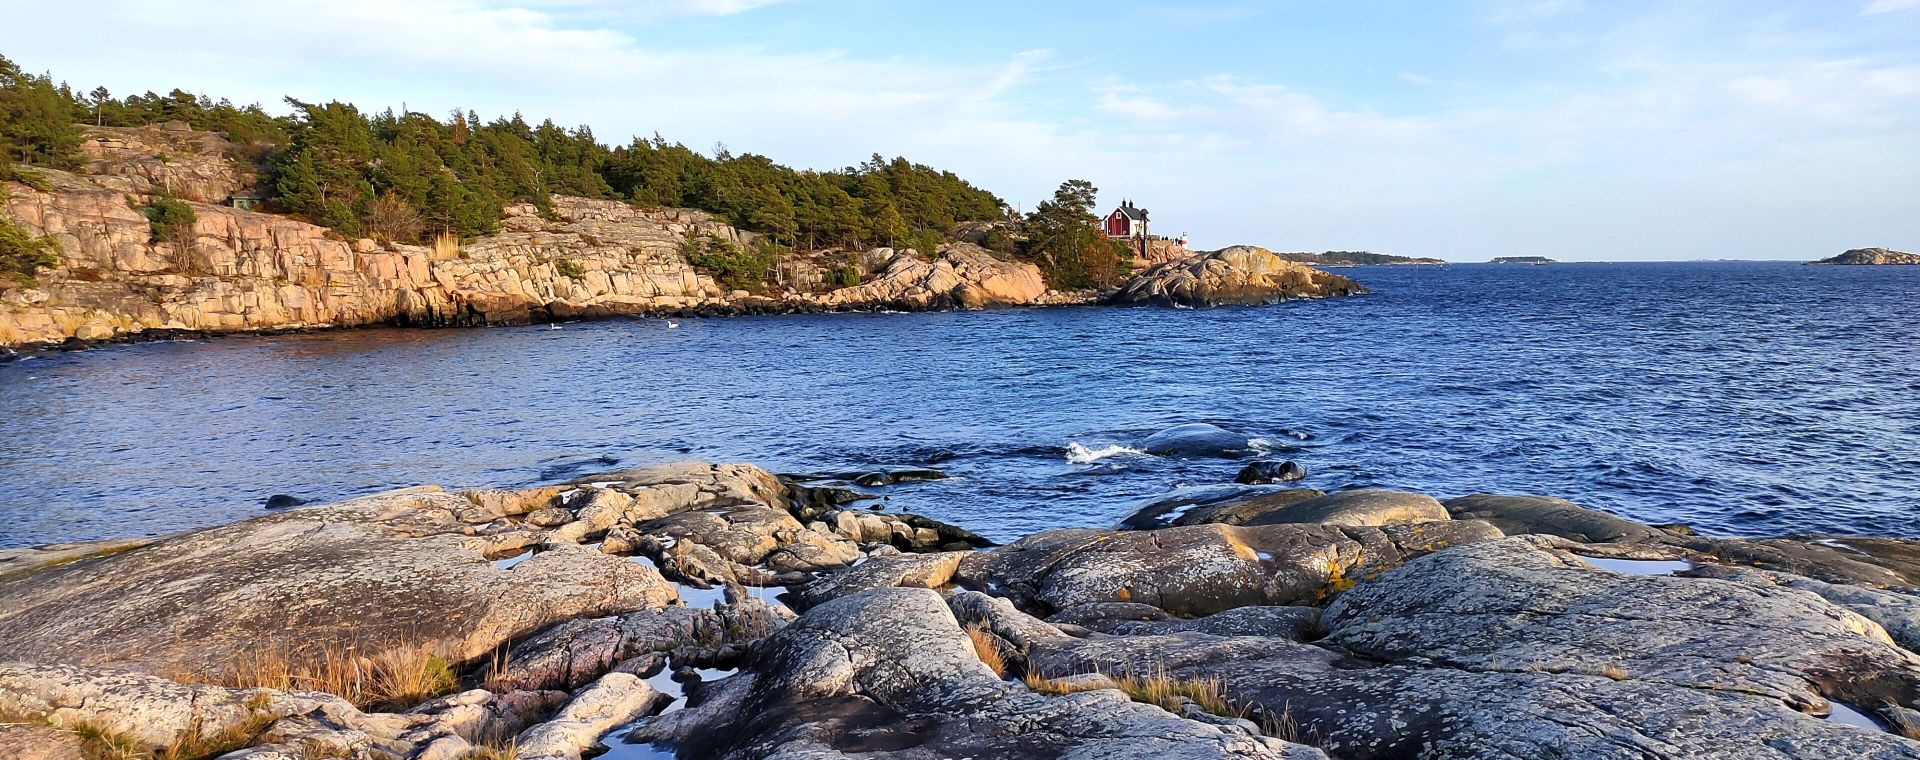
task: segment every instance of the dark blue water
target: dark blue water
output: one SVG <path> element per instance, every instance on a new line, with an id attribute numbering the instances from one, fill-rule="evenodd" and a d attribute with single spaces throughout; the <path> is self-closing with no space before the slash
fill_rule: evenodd
<path id="1" fill-rule="evenodd" d="M 1650 522 L 1682 521 L 1719 534 L 1920 532 L 1920 268 L 1694 263 L 1351 269 L 1376 296 L 1213 311 L 1081 308 L 980 313 L 804 316 L 705 320 L 629 320 L 547 327 L 456 331 L 384 330 L 140 345 L 34 358 L 0 367 L 0 546 L 155 533 L 255 516 L 272 493 L 327 499 L 409 484 L 524 484 L 568 475 L 581 460 L 608 455 L 624 465 L 685 458 L 753 461 L 781 471 L 841 470 L 940 461 L 956 480 L 889 487 L 890 505 L 958 522 L 1004 538 L 1047 527 L 1110 525 L 1144 499 L 1184 486 L 1229 482 L 1243 462 L 1116 455 L 1087 464 L 1068 462 L 1069 444 L 1134 446 L 1154 430 L 1197 420 L 1233 428 L 1306 465 L 1314 488 L 1381 485 L 1451 496 L 1480 490 L 1554 494 Z"/>

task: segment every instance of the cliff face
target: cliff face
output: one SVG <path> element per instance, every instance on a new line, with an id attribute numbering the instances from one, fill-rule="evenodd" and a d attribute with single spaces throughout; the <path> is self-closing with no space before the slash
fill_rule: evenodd
<path id="1" fill-rule="evenodd" d="M 46 190 L 9 182 L 3 211 L 32 233 L 58 241 L 60 265 L 40 272 L 33 288 L 0 283 L 0 345 L 105 339 L 156 329 L 223 331 L 378 324 L 472 325 L 689 309 L 816 308 L 970 308 L 1032 304 L 1044 291 L 1037 267 L 995 259 L 971 245 L 948 246 L 933 262 L 887 248 L 861 254 L 879 278 L 865 285 L 836 292 L 809 282 L 769 296 L 729 290 L 689 265 L 680 248 L 687 235 L 709 236 L 744 246 L 754 237 L 703 212 L 683 209 L 644 209 L 614 201 L 554 197 L 555 215 L 545 219 L 531 204 L 508 208 L 499 233 L 458 246 L 430 247 L 344 240 L 330 230 L 285 217 L 218 205 L 250 189 L 254 176 L 225 157 L 234 149 L 218 136 L 147 128 L 90 130 L 85 173 L 45 171 Z M 190 245 L 151 241 L 150 225 L 138 208 L 161 190 L 187 200 L 197 214 Z"/>
<path id="2" fill-rule="evenodd" d="M 38 287 L 9 289 L 0 295 L 0 344 L 103 339 L 154 328 L 215 331 L 384 323 L 477 324 L 525 321 L 541 317 L 683 308 L 723 299 L 728 293 L 687 264 L 678 247 L 689 231 L 744 244 L 748 236 L 699 212 L 679 210 L 646 211 L 614 202 L 557 197 L 557 220 L 543 220 L 530 205 L 510 209 L 501 232 L 458 249 L 342 241 L 326 229 L 287 218 L 198 202 L 191 246 L 150 242 L 149 223 L 123 193 L 75 175 L 47 171 L 50 192 L 10 184 L 6 211 L 31 232 L 51 236 L 60 243 L 60 266 L 40 274 Z"/>

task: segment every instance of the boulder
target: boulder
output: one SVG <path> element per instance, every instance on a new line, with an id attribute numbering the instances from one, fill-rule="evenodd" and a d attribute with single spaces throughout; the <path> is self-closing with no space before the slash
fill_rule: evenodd
<path id="1" fill-rule="evenodd" d="M 629 673 L 609 673 L 575 696 L 550 720 L 520 733 L 515 742 L 515 760 L 579 760 L 586 751 L 600 746 L 600 738 L 613 728 L 628 723 L 665 705 L 671 698 L 651 688 L 645 680 Z"/>
<path id="2" fill-rule="evenodd" d="M 811 607 L 844 596 L 875 588 L 898 587 L 939 588 L 949 583 L 968 552 L 942 552 L 929 554 L 900 554 L 866 559 L 843 571 L 823 577 L 805 586 L 798 594 L 801 606 Z"/>
<path id="3" fill-rule="evenodd" d="M 884 754 L 900 757 L 1324 758 L 1317 750 L 1258 735 L 1240 727 L 1187 720 L 1150 705 L 1133 702 L 1117 690 L 1099 690 L 1059 695 L 1040 694 L 999 677 L 982 662 L 951 610 L 935 591 L 889 587 L 863 592 L 818 606 L 763 643 L 755 660 L 733 676 L 701 689 L 699 704 L 641 723 L 627 737 L 632 742 L 671 742 L 682 756 L 751 760 L 774 757 L 840 758 Z"/>
<path id="4" fill-rule="evenodd" d="M 1249 246 L 1236 246 L 1156 265 L 1135 276 L 1106 300 L 1111 303 L 1204 306 L 1231 304 L 1264 304 L 1289 299 L 1361 294 L 1368 292 L 1364 287 L 1350 279 L 1287 260 L 1267 250 Z"/>
<path id="5" fill-rule="evenodd" d="M 1292 461 L 1259 460 L 1248 464 L 1235 477 L 1235 483 L 1257 485 L 1296 481 L 1306 478 L 1306 468 Z"/>

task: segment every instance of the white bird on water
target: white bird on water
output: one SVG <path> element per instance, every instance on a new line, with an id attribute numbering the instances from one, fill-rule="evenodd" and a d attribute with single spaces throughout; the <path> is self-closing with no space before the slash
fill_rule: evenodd
<path id="1" fill-rule="evenodd" d="M 680 324 L 676 321 L 669 320 L 666 326 L 670 329 L 678 328 Z"/>

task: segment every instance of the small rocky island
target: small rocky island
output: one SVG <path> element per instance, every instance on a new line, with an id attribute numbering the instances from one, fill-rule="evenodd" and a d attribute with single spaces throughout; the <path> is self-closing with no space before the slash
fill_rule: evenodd
<path id="1" fill-rule="evenodd" d="M 1498 264 L 1514 264 L 1537 265 L 1552 264 L 1557 262 L 1549 258 L 1541 256 L 1510 256 L 1508 257 L 1496 257 L 1491 259 L 1489 263 Z"/>
<path id="2" fill-rule="evenodd" d="M 998 546 L 957 525 L 862 506 L 898 482 L 940 476 L 929 470 L 821 477 L 777 476 L 752 465 L 684 463 L 596 474 L 558 485 L 510 490 L 411 488 L 150 539 L 0 551 L 0 743 L 19 757 L 579 759 L 613 748 L 611 757 L 762 758 L 1516 758 L 1542 755 L 1590 758 L 1920 758 L 1920 541 L 1861 537 L 1711 538 L 1677 525 L 1648 526 L 1553 497 L 1483 494 L 1444 499 L 1383 488 L 1325 492 L 1280 484 L 1239 486 L 1230 498 L 1135 514 L 1124 529 L 1052 530 Z"/>
<path id="3" fill-rule="evenodd" d="M 1849 250 L 1841 254 L 1809 263 L 1816 265 L 1920 265 L 1920 254 L 1916 254 L 1882 248 L 1864 248 Z"/>

